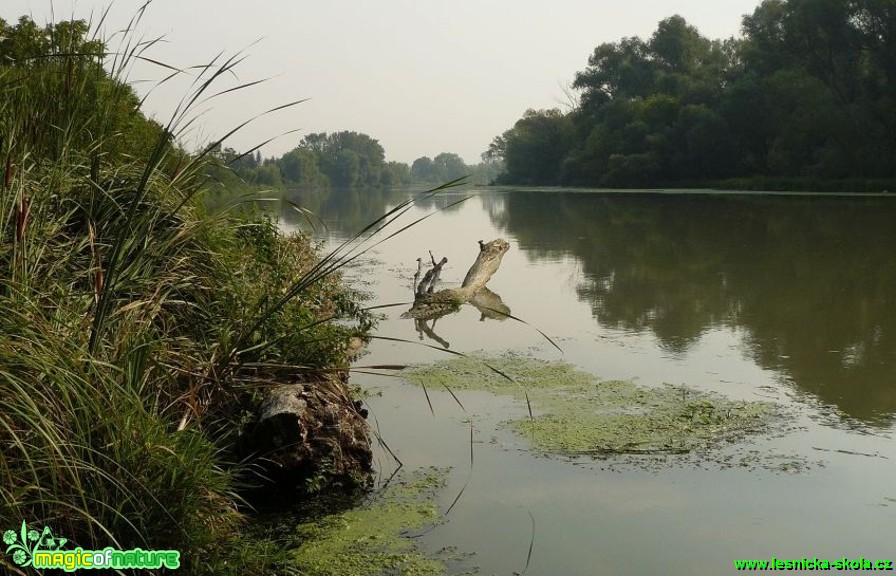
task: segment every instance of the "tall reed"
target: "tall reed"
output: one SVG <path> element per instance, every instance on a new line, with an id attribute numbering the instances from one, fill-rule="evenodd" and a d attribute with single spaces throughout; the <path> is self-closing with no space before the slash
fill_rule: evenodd
<path id="1" fill-rule="evenodd" d="M 14 41 L 0 40 L 0 400 L 0 532 L 26 523 L 47 526 L 86 550 L 113 546 L 181 550 L 188 573 L 231 571 L 250 574 L 262 565 L 227 553 L 240 529 L 238 486 L 246 477 L 246 462 L 234 462 L 233 445 L 240 422 L 250 417 L 266 364 L 279 377 L 293 366 L 324 367 L 336 362 L 349 335 L 368 328 L 370 319 L 338 282 L 337 268 L 323 268 L 306 238 L 284 238 L 269 221 L 204 214 L 199 198 L 206 188 L 208 164 L 223 138 L 189 155 L 177 145 L 177 135 L 191 126 L 195 104 L 224 90 L 214 88 L 241 58 L 220 59 L 189 71 L 196 82 L 164 127 L 140 113 L 141 102 L 125 81 L 130 65 L 155 43 L 134 36 L 142 11 L 138 13 L 113 54 L 83 21 L 58 22 L 42 29 L 24 20 L 8 31 Z M 0 555 L 0 568 L 19 570 L 6 555 Z M 329 321 L 348 317 L 349 325 Z M 250 378 L 243 367 L 254 362 Z"/>

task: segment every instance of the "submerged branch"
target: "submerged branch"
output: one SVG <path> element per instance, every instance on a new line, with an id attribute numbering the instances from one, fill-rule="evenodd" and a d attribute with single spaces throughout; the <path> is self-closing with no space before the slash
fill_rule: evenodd
<path id="1" fill-rule="evenodd" d="M 432 294 L 435 286 L 437 284 L 442 268 L 447 261 L 447 257 L 443 257 L 440 262 L 436 263 L 433 258 L 434 267 L 427 272 L 424 276 L 423 279 L 417 287 L 415 293 L 415 302 L 428 294 Z"/>

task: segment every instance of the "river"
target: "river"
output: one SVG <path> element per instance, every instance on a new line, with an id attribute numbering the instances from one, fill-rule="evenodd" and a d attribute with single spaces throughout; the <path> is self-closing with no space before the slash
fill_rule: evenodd
<path id="1" fill-rule="evenodd" d="M 374 248 L 345 270 L 350 281 L 373 296 L 370 305 L 409 302 L 417 257 L 449 258 L 441 277 L 447 286 L 458 285 L 475 257 L 478 241 L 504 237 L 512 245 L 489 286 L 521 321 L 486 319 L 471 305 L 422 329 L 400 315 L 408 306 L 386 307 L 376 335 L 408 341 L 374 340 L 351 380 L 374 393 L 367 401 L 379 433 L 407 468 L 452 467 L 442 496 L 445 509 L 461 494 L 445 521 L 419 539 L 430 551 L 449 546 L 473 555 L 452 566 L 459 571 L 475 566 L 484 574 L 522 572 L 535 575 L 637 574 L 706 575 L 733 572 L 738 559 L 896 559 L 896 445 L 893 441 L 896 402 L 896 201 L 889 198 L 542 190 L 498 188 L 449 191 L 415 205 L 392 229 L 429 214 L 429 218 Z M 735 451 L 731 464 L 672 456 L 577 458 L 542 455 L 500 424 L 527 411 L 518 401 L 481 392 L 462 392 L 462 409 L 447 393 L 430 390 L 434 416 L 422 391 L 397 377 L 368 374 L 361 366 L 428 362 L 446 358 L 445 347 L 458 352 L 514 353 L 568 362 L 602 379 L 635 379 L 641 386 L 683 385 L 736 399 L 773 401 L 786 409 L 787 430 L 751 439 Z M 408 192 L 347 191 L 316 195 L 295 193 L 291 199 L 318 214 L 317 234 L 332 248 L 408 196 Z M 287 206 L 281 218 L 286 229 L 305 225 L 301 216 Z M 385 477 L 395 468 L 395 462 L 381 449 L 376 464 Z"/>

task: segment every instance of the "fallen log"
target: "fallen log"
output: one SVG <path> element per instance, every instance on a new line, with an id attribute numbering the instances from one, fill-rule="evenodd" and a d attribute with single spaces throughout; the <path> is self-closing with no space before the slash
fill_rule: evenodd
<path id="1" fill-rule="evenodd" d="M 486 243 L 479 240 L 479 252 L 475 261 L 468 271 L 461 286 L 457 288 L 450 288 L 432 292 L 433 282 L 427 282 L 426 277 L 415 289 L 415 297 L 413 307 L 402 315 L 403 317 L 416 319 L 435 318 L 457 310 L 463 304 L 472 300 L 481 291 L 500 266 L 503 256 L 509 250 L 509 243 L 502 239 L 496 239 Z M 443 258 L 428 274 L 432 273 L 430 279 L 437 276 L 447 259 Z"/>

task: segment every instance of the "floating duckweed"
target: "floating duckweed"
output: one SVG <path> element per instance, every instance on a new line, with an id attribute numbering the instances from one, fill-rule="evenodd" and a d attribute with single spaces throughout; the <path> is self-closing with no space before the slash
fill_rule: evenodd
<path id="1" fill-rule="evenodd" d="M 774 411 L 774 405 L 764 402 L 738 402 L 680 387 L 665 386 L 657 388 L 641 387 L 630 381 L 601 381 L 565 362 L 550 362 L 524 357 L 509 356 L 505 357 L 460 357 L 413 369 L 406 374 L 411 382 L 431 388 L 445 386 L 452 390 L 477 389 L 510 396 L 530 403 L 535 415 L 532 419 L 526 417 L 508 422 L 510 428 L 528 437 L 535 448 L 543 451 L 567 453 L 620 454 L 651 453 L 664 454 L 685 453 L 722 439 L 732 440 L 760 429 Z M 504 378 L 499 372 L 513 379 Z"/>
<path id="2" fill-rule="evenodd" d="M 293 564 L 306 576 L 342 576 L 399 574 L 418 576 L 434 576 L 446 574 L 446 567 L 444 563 L 419 551 L 414 541 L 402 535 L 437 521 L 439 515 L 434 493 L 443 486 L 443 474 L 437 471 L 430 471 L 394 482 L 369 506 L 353 509 L 298 527 L 299 535 L 303 541 L 293 554 Z"/>

